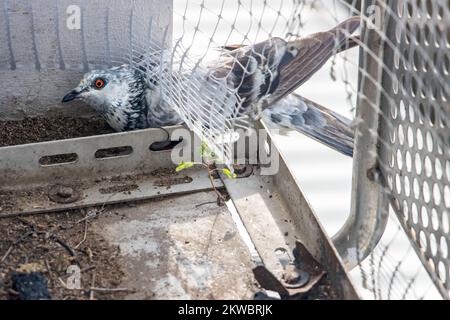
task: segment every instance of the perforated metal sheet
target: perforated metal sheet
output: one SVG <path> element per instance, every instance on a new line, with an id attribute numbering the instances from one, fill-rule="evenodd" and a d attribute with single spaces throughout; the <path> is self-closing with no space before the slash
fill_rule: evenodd
<path id="1" fill-rule="evenodd" d="M 450 262 L 448 251 L 450 244 L 450 225 L 449 220 L 450 198 L 450 160 L 449 156 L 450 130 L 448 126 L 450 106 L 450 4 L 447 0 L 425 1 L 406 0 L 402 1 L 386 1 L 386 19 L 384 29 L 387 38 L 384 42 L 383 73 L 380 105 L 381 109 L 379 134 L 381 138 L 379 148 L 380 169 L 386 183 L 387 192 L 393 197 L 392 206 L 424 265 L 444 298 L 450 298 Z"/>

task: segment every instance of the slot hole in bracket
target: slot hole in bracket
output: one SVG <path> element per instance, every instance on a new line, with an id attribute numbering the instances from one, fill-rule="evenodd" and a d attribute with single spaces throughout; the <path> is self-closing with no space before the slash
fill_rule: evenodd
<path id="1" fill-rule="evenodd" d="M 130 146 L 122 146 L 120 147 L 114 147 L 110 148 L 100 149 L 95 152 L 95 158 L 100 160 L 104 159 L 108 159 L 122 157 L 128 156 L 132 154 L 134 149 Z"/>
<path id="2" fill-rule="evenodd" d="M 65 154 L 61 154 L 42 156 L 39 160 L 39 164 L 42 166 L 48 166 L 61 165 L 75 163 L 78 159 L 78 155 L 75 153 L 69 153 Z"/>

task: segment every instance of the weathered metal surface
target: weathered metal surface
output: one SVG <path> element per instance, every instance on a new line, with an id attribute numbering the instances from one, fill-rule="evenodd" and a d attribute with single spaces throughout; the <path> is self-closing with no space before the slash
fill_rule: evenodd
<path id="1" fill-rule="evenodd" d="M 258 282 L 264 289 L 276 292 L 279 294 L 282 299 L 298 299 L 318 285 L 318 284 L 326 273 L 323 268 L 312 256 L 307 249 L 301 242 L 297 240 L 295 249 L 293 251 L 294 260 L 290 265 L 285 268 L 285 271 L 281 280 L 277 279 L 265 266 L 257 266 L 253 271 L 255 277 Z"/>
<path id="2" fill-rule="evenodd" d="M 173 168 L 174 165 L 171 160 L 171 151 L 150 151 L 150 145 L 155 142 L 167 140 L 167 133 L 160 129 L 148 129 L 140 131 L 104 135 L 73 139 L 45 142 L 27 145 L 22 145 L 0 148 L 1 155 L 0 160 L 0 185 L 6 189 L 13 189 L 19 186 L 51 182 L 53 184 L 80 179 L 89 179 L 95 175 L 97 178 L 109 176 L 143 173 L 163 168 Z M 51 165 L 44 165 L 40 163 L 41 157 L 74 154 L 75 158 L 67 163 Z M 130 154 L 113 156 L 102 158 L 96 158 L 97 151 L 112 148 L 120 148 L 129 146 L 132 150 Z M 166 128 L 171 133 L 179 127 Z"/>
<path id="3" fill-rule="evenodd" d="M 61 210 L 81 208 L 133 201 L 147 200 L 165 196 L 186 194 L 213 189 L 207 171 L 200 169 L 191 169 L 179 174 L 172 174 L 158 177 L 149 175 L 129 175 L 121 179 L 106 177 L 96 183 L 95 180 L 73 181 L 68 185 L 53 185 L 49 182 L 38 187 L 17 189 L 12 192 L 9 200 L 0 204 L 3 208 L 0 212 L 0 217 L 7 217 L 59 211 Z M 62 188 L 72 189 L 76 196 L 72 201 L 63 201 L 69 199 L 55 195 L 55 189 Z M 215 180 L 215 187 L 220 189 L 223 185 L 220 180 Z M 13 209 L 6 209 L 9 204 Z"/>
<path id="4" fill-rule="evenodd" d="M 261 176 L 256 169 L 253 176 L 234 180 L 224 179 L 224 183 L 256 248 L 264 264 L 277 278 L 281 279 L 286 267 L 292 259 L 289 253 L 294 250 L 297 240 L 301 241 L 312 255 L 323 267 L 327 274 L 327 279 L 338 297 L 342 299 L 357 299 L 358 296 L 331 241 L 327 236 L 308 203 L 304 197 L 300 187 L 287 166 L 282 155 L 280 155 L 279 171 L 273 176 Z"/>
<path id="5" fill-rule="evenodd" d="M 252 272 L 253 264 L 249 251 L 243 242 L 226 206 L 219 207 L 216 203 L 217 195 L 213 192 L 201 192 L 195 194 L 169 198 L 164 200 L 141 203 L 135 207 L 119 207 L 120 215 L 102 215 L 94 225 L 95 230 L 111 244 L 120 248 L 122 265 L 125 276 L 120 286 L 137 291 L 127 296 L 128 299 L 252 299 L 257 289 Z"/>
<path id="6" fill-rule="evenodd" d="M 297 200 L 305 201 L 295 181 L 291 180 L 282 174 L 287 172 L 280 168 L 280 182 L 276 177 L 262 176 L 255 175 L 244 179 L 230 180 L 224 180 L 225 185 L 264 265 L 277 278 L 281 280 L 286 268 L 293 259 L 291 253 L 298 239 L 304 243 L 317 261 L 321 263 L 326 271 L 337 297 L 344 299 L 357 299 L 358 296 L 335 250 L 306 202 L 299 207 Z M 282 194 L 289 188 L 288 194 Z M 292 202 L 292 207 L 288 202 Z"/>
<path id="7" fill-rule="evenodd" d="M 102 1 L 41 0 L 37 2 L 26 0 L 1 0 L 0 5 L 0 84 L 0 117 L 5 118 L 18 119 L 28 116 L 44 115 L 58 111 L 66 115 L 79 116 L 91 112 L 86 108 L 79 108 L 81 104 L 66 106 L 60 105 L 60 100 L 68 90 L 74 87 L 86 71 L 95 68 L 119 65 L 130 61 L 131 40 L 134 46 L 146 48 L 150 37 L 155 41 L 170 43 L 172 20 L 172 1 L 146 0 L 126 1 L 122 0 Z M 168 36 L 163 40 L 164 35 Z"/>
<path id="8" fill-rule="evenodd" d="M 189 252 L 186 269 L 174 269 L 179 260 L 173 258 L 158 270 L 153 278 L 146 279 L 144 275 L 147 265 L 142 260 L 161 259 L 159 255 L 155 256 L 146 246 L 136 249 L 142 253 L 126 252 L 127 241 L 132 248 L 138 234 L 143 239 L 139 226 L 157 226 L 158 230 L 170 230 L 176 223 L 181 211 L 192 218 L 184 221 L 180 235 L 194 237 L 187 242 L 201 241 L 201 236 L 196 241 L 198 225 L 196 215 L 204 209 L 204 202 L 214 202 L 217 198 L 201 201 L 198 191 L 212 189 L 206 170 L 192 168 L 175 175 L 173 171 L 155 175 L 146 174 L 158 169 L 174 168 L 170 151 L 152 152 L 148 147 L 156 141 L 166 140 L 167 134 L 158 128 L 141 131 L 1 148 L 2 156 L 0 171 L 4 183 L 10 182 L 6 191 L 12 192 L 19 203 L 19 213 L 34 213 L 155 198 L 165 195 L 179 195 L 170 199 L 140 203 L 130 208 L 122 208 L 133 221 L 131 228 L 126 221 L 115 221 L 113 217 L 109 217 L 114 224 L 105 236 L 113 243 L 123 244 L 128 287 L 141 285 L 137 295 L 131 297 L 164 297 L 168 298 L 187 297 L 208 297 L 199 292 L 198 282 L 190 272 L 212 272 L 206 276 L 214 278 L 203 287 L 212 286 L 217 281 L 215 272 L 232 261 L 222 254 L 222 259 L 208 261 L 196 247 Z M 298 239 L 302 241 L 327 272 L 326 283 L 330 291 L 330 298 L 356 299 L 357 296 L 331 244 L 316 219 L 287 166 L 281 157 L 280 169 L 275 176 L 260 176 L 258 170 L 243 169 L 239 179 L 234 180 L 226 179 L 224 183 L 241 218 L 245 227 L 241 228 L 235 212 L 222 208 L 222 214 L 232 221 L 238 237 L 245 247 L 246 256 L 240 256 L 235 261 L 249 269 L 239 276 L 246 277 L 253 267 L 262 263 L 281 280 L 291 259 L 290 255 Z M 74 163 L 46 166 L 42 166 L 38 160 L 44 157 L 62 153 L 76 154 L 77 159 Z M 95 155 L 100 149 L 131 147 L 132 153 L 105 159 L 96 159 Z M 203 292 L 214 292 L 214 297 L 243 298 L 238 289 L 233 296 L 229 290 L 227 295 L 222 295 L 224 289 L 217 286 Z M 170 246 L 164 236 L 155 242 L 167 245 L 166 251 L 176 256 L 184 256 L 183 249 L 176 246 Z M 222 187 L 220 180 L 215 180 L 216 187 Z M 192 196 L 180 196 L 184 193 L 196 193 Z M 150 213 L 152 217 L 142 216 L 142 212 Z M 194 153 L 195 145 L 186 148 Z M 177 203 L 177 207 L 171 207 L 169 203 Z M 227 254 L 234 254 L 227 246 Z M 168 128 L 170 133 L 179 128 Z M 245 281 L 236 286 L 246 286 Z M 188 143 L 186 138 L 181 145 Z"/>
<path id="9" fill-rule="evenodd" d="M 179 127 L 166 128 L 167 132 L 159 129 L 150 129 L 134 132 L 113 134 L 0 148 L 0 183 L 1 215 L 16 215 L 20 213 L 37 213 L 122 202 L 148 199 L 162 196 L 194 192 L 213 188 L 206 170 L 192 168 L 177 175 L 174 171 L 176 165 L 171 158 L 172 150 L 162 151 L 152 151 L 148 148 L 155 142 L 163 141 Z M 72 158 L 67 164 L 42 165 L 42 157 L 70 154 Z M 126 149 L 126 155 L 107 154 L 107 158 L 96 158 L 96 154 L 112 148 L 120 151 Z M 195 145 L 185 145 L 186 139 L 176 147 L 194 153 Z M 214 183 L 217 188 L 223 187 L 219 179 Z M 65 194 L 70 190 L 71 194 Z"/>
<path id="10" fill-rule="evenodd" d="M 363 68 L 360 72 L 359 79 L 360 91 L 356 119 L 362 119 L 357 122 L 353 174 L 352 202 L 350 215 L 342 229 L 334 236 L 333 241 L 348 270 L 355 267 L 369 255 L 376 246 L 384 233 L 389 216 L 387 208 L 390 201 L 383 191 L 383 187 L 379 180 L 380 176 L 378 161 L 377 150 L 380 144 L 379 136 L 373 133 L 378 132 L 380 124 L 379 120 L 380 96 L 378 89 L 382 74 L 382 62 L 383 48 L 380 34 L 374 29 L 364 27 L 362 33 L 362 40 L 365 46 L 369 46 L 370 50 L 361 50 L 360 64 Z M 378 1 L 365 1 L 363 12 L 371 5 Z"/>

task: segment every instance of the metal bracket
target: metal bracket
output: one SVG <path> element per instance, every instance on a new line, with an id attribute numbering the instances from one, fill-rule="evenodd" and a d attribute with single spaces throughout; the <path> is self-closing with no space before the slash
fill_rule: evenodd
<path id="1" fill-rule="evenodd" d="M 297 241 L 293 254 L 295 259 L 292 264 L 288 265 L 286 268 L 281 281 L 264 266 L 257 266 L 253 271 L 255 278 L 263 289 L 276 292 L 280 295 L 281 299 L 299 299 L 305 294 L 311 291 L 320 281 L 326 273 L 321 265 L 313 257 L 303 244 L 299 241 Z"/>
<path id="2" fill-rule="evenodd" d="M 0 181 L 2 188 L 0 195 L 1 217 L 27 213 L 37 213 L 147 199 L 174 194 L 211 190 L 211 184 L 206 170 L 193 168 L 175 175 L 170 151 L 152 152 L 149 147 L 155 142 L 165 140 L 168 134 L 157 128 L 140 131 L 1 148 L 2 158 L 0 162 Z M 326 235 L 305 198 L 285 160 L 280 156 L 279 170 L 274 176 L 262 176 L 257 167 L 247 167 L 238 172 L 239 179 L 216 179 L 216 188 L 225 186 L 263 263 L 270 272 L 281 279 L 286 270 L 277 256 L 277 250 L 291 252 L 296 246 L 300 263 L 296 263 L 290 275 L 285 274 L 286 290 L 294 295 L 313 286 L 324 276 L 305 265 L 319 266 L 317 270 L 327 270 L 328 276 L 326 281 L 337 297 L 355 300 L 358 296 L 330 240 Z M 75 155 L 76 160 L 67 163 L 52 165 L 42 165 L 39 160 L 43 157 L 62 154 Z M 109 156 L 111 148 L 129 151 L 125 154 L 100 159 L 95 156 L 100 152 Z M 8 211 L 3 196 L 13 192 L 16 201 Z M 298 240 L 308 247 L 310 254 L 297 245 Z M 177 127 L 167 129 L 172 133 Z M 181 144 L 188 143 L 186 138 Z"/>
<path id="3" fill-rule="evenodd" d="M 30 214 L 110 204 L 115 203 L 148 199 L 169 195 L 189 193 L 213 189 L 206 170 L 192 168 L 180 174 L 175 173 L 175 165 L 171 160 L 171 150 L 159 151 L 150 151 L 150 146 L 167 138 L 167 133 L 158 129 L 150 129 L 140 131 L 114 134 L 7 147 L 1 148 L 0 171 L 0 213 L 2 217 L 21 214 Z M 65 155 L 72 155 L 69 162 L 48 165 L 42 163 L 41 159 L 51 157 L 66 159 Z M 130 150 L 126 155 L 116 154 L 107 150 Z M 215 182 L 215 188 L 222 188 L 223 184 L 218 178 Z M 180 127 L 173 127 L 166 129 L 171 133 Z M 100 151 L 102 157 L 98 157 Z"/>
<path id="4" fill-rule="evenodd" d="M 377 150 L 379 143 L 379 137 L 372 132 L 378 132 L 380 124 L 379 119 L 379 111 L 375 107 L 380 106 L 380 93 L 377 89 L 377 83 L 381 82 L 382 71 L 381 58 L 383 54 L 383 46 L 378 31 L 363 27 L 361 38 L 363 42 L 371 46 L 370 54 L 367 50 L 361 50 L 360 57 L 360 65 L 365 66 L 365 70 L 360 72 L 359 78 L 360 92 L 359 98 L 356 118 L 365 120 L 359 122 L 355 137 L 355 146 L 353 174 L 352 202 L 350 215 L 342 228 L 332 239 L 348 271 L 352 269 L 365 259 L 376 247 L 385 231 L 388 219 L 387 206 L 389 202 L 383 190 L 383 185 L 376 179 L 379 175 L 377 170 L 378 166 Z M 377 0 L 363 2 L 363 12 L 372 4 L 376 4 Z M 371 53 L 376 54 L 375 58 Z"/>
<path id="5" fill-rule="evenodd" d="M 301 242 L 308 250 L 312 257 L 327 271 L 326 284 L 334 290 L 333 294 L 341 299 L 359 299 L 358 295 L 350 278 L 332 242 L 326 234 L 308 202 L 282 154 L 279 154 L 279 168 L 274 175 L 262 175 L 262 171 L 257 167 L 253 167 L 253 174 L 249 176 L 244 175 L 239 179 L 222 179 L 240 219 L 260 258 L 258 265 L 262 265 L 277 279 L 282 279 L 286 269 L 286 265 L 292 260 L 289 255 L 297 246 L 297 241 Z M 277 149 L 277 143 L 271 139 L 269 131 L 267 144 Z M 258 272 L 264 272 L 260 267 Z M 259 141 L 260 146 L 263 141 Z"/>

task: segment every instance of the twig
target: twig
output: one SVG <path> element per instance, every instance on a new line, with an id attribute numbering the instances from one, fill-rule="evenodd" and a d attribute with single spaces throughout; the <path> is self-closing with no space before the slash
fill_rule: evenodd
<path id="1" fill-rule="evenodd" d="M 90 300 L 94 300 L 94 295 L 95 291 L 91 289 L 94 288 L 95 284 L 96 276 L 96 272 L 94 269 L 94 273 L 93 271 L 92 276 L 91 286 L 90 293 Z"/>
<path id="2" fill-rule="evenodd" d="M 49 239 L 54 241 L 59 244 L 68 251 L 71 256 L 76 256 L 76 254 L 74 250 L 65 242 L 59 238 L 54 234 L 55 230 L 63 227 L 60 225 L 52 229 L 45 231 L 37 231 L 36 225 L 31 222 L 27 221 L 23 219 L 19 218 L 18 220 L 25 224 L 33 229 L 34 230 L 30 233 L 32 234 L 34 233 L 40 235 L 44 235 L 46 239 Z"/>
<path id="3" fill-rule="evenodd" d="M 206 205 L 212 204 L 216 204 L 218 202 L 216 201 L 209 201 L 211 202 L 207 202 L 196 205 L 195 208 L 199 208 Z"/>
<path id="4" fill-rule="evenodd" d="M 65 249 L 68 251 L 71 256 L 75 257 L 76 255 L 75 251 L 66 243 L 60 239 L 55 235 L 51 235 L 50 238 L 51 239 L 59 244 Z"/>
<path id="5" fill-rule="evenodd" d="M 213 222 L 213 224 L 209 232 L 207 244 L 204 252 L 206 253 L 203 253 L 207 256 L 210 245 L 212 241 L 212 237 L 215 226 L 217 221 L 220 214 L 221 213 L 217 213 Z"/>
<path id="6" fill-rule="evenodd" d="M 65 282 L 60 278 L 62 277 L 58 277 L 58 279 L 60 283 L 64 288 L 68 290 L 73 290 L 68 287 L 67 286 Z"/>
<path id="7" fill-rule="evenodd" d="M 76 288 L 72 289 L 68 287 L 60 277 L 58 277 L 58 279 L 60 283 L 65 289 L 75 291 L 90 291 L 91 293 L 96 291 L 97 292 L 105 292 L 103 293 L 112 292 L 135 292 L 135 290 L 126 288 L 108 288 L 92 287 L 88 288 L 90 289 Z"/>
<path id="8" fill-rule="evenodd" d="M 12 244 L 8 249 L 0 261 L 2 263 L 3 263 L 11 252 L 14 246 L 14 244 Z"/>
<path id="9" fill-rule="evenodd" d="M 44 260 L 46 269 L 49 276 L 48 279 L 50 285 L 53 286 L 53 281 L 54 281 L 51 275 L 52 274 L 50 265 L 48 260 L 45 258 Z"/>
<path id="10" fill-rule="evenodd" d="M 206 164 L 203 164 L 203 165 L 208 171 L 208 176 L 211 184 L 214 191 L 220 199 L 224 202 L 226 201 L 225 197 L 218 191 L 214 183 L 214 179 L 212 175 L 218 169 L 215 169 L 211 170 L 210 166 Z"/>
<path id="11" fill-rule="evenodd" d="M 92 271 L 90 270 L 94 270 L 97 268 L 94 266 L 90 266 L 80 270 L 80 272 L 81 274 L 87 272 Z M 64 279 L 69 277 L 73 275 L 71 274 L 67 274 L 62 276 L 61 275 L 61 279 Z"/>
<path id="12" fill-rule="evenodd" d="M 11 245 L 0 261 L 0 263 L 3 263 L 10 254 L 15 246 L 21 242 L 26 238 L 35 233 L 35 231 L 34 230 L 27 233 L 21 237 L 11 244 Z"/>
<path id="13" fill-rule="evenodd" d="M 103 209 L 98 209 L 100 210 L 95 209 L 94 211 L 93 209 L 94 214 L 91 214 L 87 213 L 85 217 L 77 221 L 75 224 L 79 224 L 86 221 L 90 219 L 92 219 L 96 217 L 102 213 L 103 211 Z"/>
<path id="14" fill-rule="evenodd" d="M 46 268 L 48 273 L 51 273 L 51 268 L 48 260 L 46 259 L 44 260 Z"/>
<path id="15" fill-rule="evenodd" d="M 84 235 L 82 241 L 75 246 L 74 249 L 77 249 L 86 241 L 87 237 L 88 224 L 87 220 L 83 221 L 85 222 L 84 229 Z"/>
<path id="16" fill-rule="evenodd" d="M 135 292 L 135 290 L 126 288 L 106 288 L 92 287 L 88 290 L 100 292 Z"/>
<path id="17" fill-rule="evenodd" d="M 12 250 L 14 245 L 16 245 L 22 241 L 27 237 L 33 234 L 43 235 L 47 238 L 54 241 L 59 244 L 68 251 L 71 256 L 75 258 L 76 255 L 75 251 L 66 243 L 55 235 L 52 230 L 44 232 L 42 231 L 37 231 L 37 230 L 36 226 L 32 223 L 23 219 L 19 218 L 18 220 L 22 223 L 30 227 L 34 231 L 31 231 L 23 236 L 11 245 L 7 252 L 5 254 L 0 261 L 1 262 L 3 262 L 10 253 Z"/>
<path id="18" fill-rule="evenodd" d="M 7 290 L 10 295 L 15 296 L 19 296 L 20 294 L 20 293 L 11 288 L 10 288 Z"/>
<path id="19" fill-rule="evenodd" d="M 77 224 L 97 217 L 105 212 L 105 207 L 110 199 L 114 196 L 120 192 L 114 192 L 105 200 L 99 210 L 95 209 L 95 214 L 93 215 L 86 214 L 86 216 L 75 223 Z"/>
<path id="20" fill-rule="evenodd" d="M 96 268 L 96 266 L 90 266 L 81 270 L 81 273 L 88 272 L 92 270 L 95 270 Z"/>

